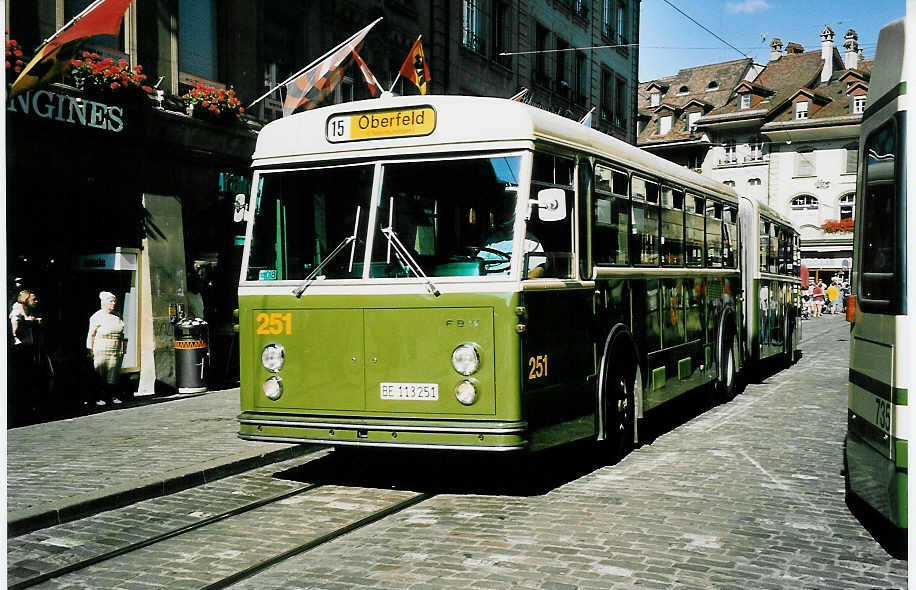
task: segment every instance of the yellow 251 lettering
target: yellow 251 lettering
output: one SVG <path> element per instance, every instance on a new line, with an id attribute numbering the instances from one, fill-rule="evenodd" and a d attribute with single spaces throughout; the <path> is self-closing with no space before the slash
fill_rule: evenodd
<path id="1" fill-rule="evenodd" d="M 273 335 L 286 334 L 288 335 L 292 333 L 292 313 L 273 312 L 269 313 L 262 312 L 256 316 L 257 328 L 256 333 L 260 335 Z"/>
<path id="2" fill-rule="evenodd" d="M 547 376 L 548 370 L 548 355 L 540 355 L 529 357 L 529 372 L 528 379 L 531 380 Z"/>

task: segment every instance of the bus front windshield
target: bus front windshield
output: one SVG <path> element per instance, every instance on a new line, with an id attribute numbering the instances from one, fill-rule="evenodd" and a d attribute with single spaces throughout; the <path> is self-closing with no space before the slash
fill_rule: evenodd
<path id="1" fill-rule="evenodd" d="M 508 275 L 511 256 L 512 232 L 519 186 L 520 155 L 495 157 L 388 163 L 382 166 L 368 277 L 373 278 L 413 277 L 423 273 L 430 277 Z M 357 279 L 364 276 L 374 165 L 361 165 L 261 173 L 257 194 L 246 278 L 252 281 L 301 280 L 314 274 L 316 279 Z"/>
<path id="2" fill-rule="evenodd" d="M 415 275 L 417 270 L 434 277 L 500 275 L 508 275 L 512 244 L 512 235 L 519 182 L 520 156 L 396 163 L 384 166 L 376 220 L 374 243 L 369 277 L 402 277 Z"/>

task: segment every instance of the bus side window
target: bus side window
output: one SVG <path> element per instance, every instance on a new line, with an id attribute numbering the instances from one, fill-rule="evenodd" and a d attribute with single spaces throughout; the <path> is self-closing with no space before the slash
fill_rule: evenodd
<path id="1" fill-rule="evenodd" d="M 759 246 L 759 266 L 760 270 L 765 272 L 768 271 L 767 258 L 769 250 L 770 232 L 770 223 L 761 219 L 759 226 L 760 245 Z"/>
<path id="2" fill-rule="evenodd" d="M 597 164 L 595 171 L 595 183 L 592 224 L 593 246 L 593 257 L 595 265 L 627 265 L 629 208 L 627 196 L 629 180 L 625 173 Z"/>
<path id="3" fill-rule="evenodd" d="M 737 263 L 738 236 L 737 229 L 738 213 L 736 207 L 730 206 L 724 208 L 722 229 L 723 263 L 726 268 L 737 268 Z"/>
<path id="4" fill-rule="evenodd" d="M 576 214 L 576 202 L 573 181 L 574 160 L 567 158 L 535 151 L 533 165 L 531 194 L 536 195 L 538 190 L 545 188 L 560 188 L 566 191 L 566 200 L 567 214 L 562 221 L 541 221 L 535 212 L 528 222 L 528 238 L 540 243 L 544 253 L 526 253 L 523 263 L 523 276 L 530 278 L 546 277 L 557 278 L 573 278 L 575 273 L 572 250 L 573 238 L 573 220 Z M 544 271 L 534 271 L 539 265 Z"/>
<path id="5" fill-rule="evenodd" d="M 861 201 L 861 235 L 859 239 L 858 302 L 864 311 L 873 313 L 896 314 L 906 313 L 904 293 L 905 277 L 903 265 L 906 250 L 905 235 L 905 207 L 906 191 L 898 188 L 897 159 L 897 129 L 898 119 L 887 122 L 868 136 L 864 147 L 865 161 L 864 195 Z"/>
<path id="6" fill-rule="evenodd" d="M 659 191 L 656 183 L 634 176 L 631 182 L 631 209 L 632 221 L 631 260 L 633 264 L 657 266 L 659 262 Z"/>
<path id="7" fill-rule="evenodd" d="M 777 227 L 775 223 L 770 223 L 769 239 L 767 257 L 767 270 L 772 273 L 776 273 L 778 270 L 778 242 Z"/>
<path id="8" fill-rule="evenodd" d="M 722 246 L 722 241 L 723 233 L 722 228 L 723 204 L 711 201 L 707 201 L 706 208 L 706 266 L 713 268 L 721 268 L 723 255 Z"/>
<path id="9" fill-rule="evenodd" d="M 662 264 L 669 266 L 683 266 L 684 202 L 684 193 L 667 186 L 663 186 L 661 194 L 662 198 L 662 237 L 661 241 L 662 255 Z"/>
<path id="10" fill-rule="evenodd" d="M 686 200 L 686 262 L 688 266 L 703 266 L 704 252 L 704 223 L 705 201 L 702 197 L 692 194 L 688 194 Z"/>

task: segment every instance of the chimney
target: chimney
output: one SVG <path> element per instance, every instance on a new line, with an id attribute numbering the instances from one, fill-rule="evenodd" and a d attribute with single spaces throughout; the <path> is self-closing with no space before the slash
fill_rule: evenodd
<path id="1" fill-rule="evenodd" d="M 823 62 L 823 66 L 820 79 L 821 83 L 825 83 L 829 81 L 833 72 L 833 56 L 834 46 L 833 42 L 835 35 L 833 30 L 826 24 L 821 34 L 821 54 Z"/>
<path id="2" fill-rule="evenodd" d="M 781 39 L 777 38 L 773 38 L 770 44 L 771 49 L 770 54 L 770 61 L 775 61 L 781 57 L 783 45 Z"/>
<path id="3" fill-rule="evenodd" d="M 804 53 L 804 48 L 801 44 L 794 42 L 789 42 L 786 46 L 786 55 L 791 55 L 800 54 Z"/>
<path id="4" fill-rule="evenodd" d="M 844 43 L 845 53 L 844 65 L 846 69 L 856 69 L 858 66 L 859 54 L 858 37 L 856 31 L 852 29 L 849 29 L 846 34 Z"/>

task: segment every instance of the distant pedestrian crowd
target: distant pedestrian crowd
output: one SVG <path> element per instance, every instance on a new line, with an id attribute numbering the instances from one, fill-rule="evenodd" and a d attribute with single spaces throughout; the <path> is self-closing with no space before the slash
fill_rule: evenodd
<path id="1" fill-rule="evenodd" d="M 847 296 L 851 293 L 848 281 L 844 281 L 838 277 L 833 277 L 829 286 L 824 281 L 812 281 L 803 293 L 803 317 L 810 318 L 818 318 L 825 314 L 836 314 L 845 313 Z"/>

